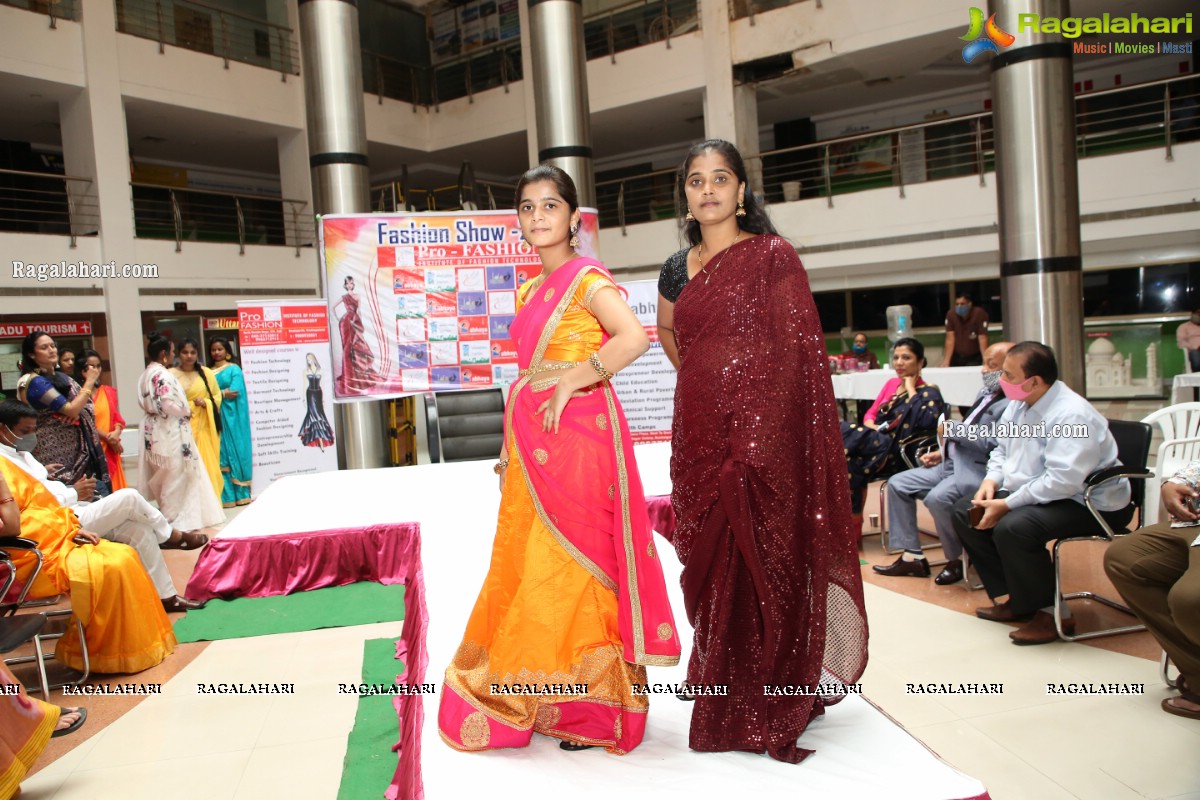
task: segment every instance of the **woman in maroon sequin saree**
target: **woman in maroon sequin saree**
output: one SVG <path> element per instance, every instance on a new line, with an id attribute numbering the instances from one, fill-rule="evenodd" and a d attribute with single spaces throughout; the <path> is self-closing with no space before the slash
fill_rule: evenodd
<path id="1" fill-rule="evenodd" d="M 684 567 L 682 579 L 687 616 L 696 630 L 687 681 L 694 686 L 728 685 L 727 697 L 699 694 L 693 711 L 689 746 L 700 751 L 746 750 L 796 764 L 812 752 L 798 747 L 797 739 L 811 721 L 852 689 L 865 667 L 867 631 L 856 545 L 851 527 L 844 458 L 821 327 L 804 270 L 792 246 L 776 234 L 745 183 L 745 171 L 735 148 L 719 140 L 694 146 L 679 176 L 690 211 L 684 228 L 695 247 L 673 259 L 687 258 L 683 287 L 659 328 L 670 332 L 679 358 L 672 441 L 673 505 L 679 522 L 673 541 Z"/>

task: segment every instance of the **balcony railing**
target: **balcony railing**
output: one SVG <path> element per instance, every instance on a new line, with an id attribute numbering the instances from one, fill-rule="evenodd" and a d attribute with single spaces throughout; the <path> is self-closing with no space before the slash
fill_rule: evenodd
<path id="1" fill-rule="evenodd" d="M 420 106 L 436 108 L 442 102 L 464 97 L 471 98 L 476 93 L 495 88 L 504 87 L 523 78 L 522 52 L 518 41 L 505 41 L 478 49 L 432 67 L 413 65 L 367 49 L 362 51 L 362 68 L 365 93 L 376 96 L 380 104 L 385 97 Z M 656 42 L 663 42 L 670 48 L 670 39 L 699 29 L 697 0 L 636 0 L 631 3 L 584 20 L 585 46 L 588 60 L 609 57 L 615 62 L 616 53 Z"/>
<path id="2" fill-rule="evenodd" d="M 672 37 L 682 35 L 699 29 L 698 0 L 636 0 L 632 2 L 586 19 L 584 25 L 585 48 L 588 60 L 608 57 L 615 63 L 617 53 L 652 43 L 663 42 L 670 48 Z"/>
<path id="3" fill-rule="evenodd" d="M 0 0 L 0 5 L 8 6 L 26 10 L 45 15 L 49 18 L 49 28 L 55 28 L 58 19 L 79 20 L 81 0 Z"/>
<path id="4" fill-rule="evenodd" d="M 68 236 L 73 248 L 78 236 L 96 234 L 99 224 L 98 201 L 93 191 L 91 179 L 72 176 L 15 170 L 0 170 L 0 231 L 9 232 L 60 235 Z"/>
<path id="5" fill-rule="evenodd" d="M 160 54 L 169 45 L 218 56 L 224 59 L 226 69 L 231 60 L 279 71 L 285 81 L 287 74 L 299 74 L 299 54 L 295 36 L 291 29 L 260 18 L 211 6 L 197 0 L 116 0 L 117 29 L 121 32 L 159 42 Z"/>
<path id="6" fill-rule="evenodd" d="M 835 195 L 886 187 L 896 188 L 903 198 L 906 185 L 975 174 L 984 186 L 987 173 L 994 170 L 994 145 L 991 113 L 980 113 L 840 137 L 811 144 L 745 155 L 749 171 L 761 170 L 763 190 L 768 203 L 824 197 L 831 208 Z M 1175 142 L 1200 140 L 1200 78 L 1183 76 L 1076 96 L 1076 145 L 1079 158 L 1160 147 L 1169 161 Z M 675 216 L 674 170 L 666 169 L 635 176 L 597 182 L 597 196 L 602 226 L 622 226 Z"/>
<path id="7" fill-rule="evenodd" d="M 730 0 L 730 20 L 749 18 L 751 26 L 755 23 L 755 15 L 767 11 L 799 3 L 805 0 Z M 813 0 L 817 9 L 822 7 L 822 0 Z"/>
<path id="8" fill-rule="evenodd" d="M 315 242 L 315 223 L 305 201 L 246 194 L 224 193 L 131 182 L 136 236 L 142 238 L 175 240 L 177 252 L 181 251 L 184 242 L 215 242 L 238 243 L 240 254 L 244 254 L 246 245 L 294 246 L 299 257 L 301 248 Z"/>
<path id="9" fill-rule="evenodd" d="M 490 210 L 512 208 L 515 184 L 504 184 L 487 181 L 475 181 L 474 193 L 459 183 L 430 189 L 422 188 L 409 188 L 406 193 L 400 181 L 371 187 L 372 211 L 386 213 L 413 211 L 443 212 L 463 210 L 474 204 L 476 210 Z"/>

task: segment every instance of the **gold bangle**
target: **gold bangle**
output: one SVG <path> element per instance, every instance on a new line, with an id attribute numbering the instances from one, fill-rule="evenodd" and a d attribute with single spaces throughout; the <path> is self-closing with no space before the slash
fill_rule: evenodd
<path id="1" fill-rule="evenodd" d="M 509 465 L 509 459 L 501 459 L 493 466 L 493 470 L 495 474 L 500 475 L 505 468 Z"/>
<path id="2" fill-rule="evenodd" d="M 603 381 L 611 380 L 614 374 L 605 368 L 601 362 L 597 350 L 590 355 L 588 360 L 590 364 Z"/>

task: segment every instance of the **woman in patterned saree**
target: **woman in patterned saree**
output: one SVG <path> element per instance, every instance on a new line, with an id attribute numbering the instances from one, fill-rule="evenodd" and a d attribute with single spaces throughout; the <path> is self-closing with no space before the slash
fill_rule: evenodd
<path id="1" fill-rule="evenodd" d="M 641 743 L 649 702 L 632 687 L 646 683 L 645 666 L 677 664 L 680 647 L 650 529 L 626 420 L 608 379 L 647 350 L 648 339 L 602 265 L 574 253 L 579 216 L 574 186 L 566 173 L 549 165 L 527 171 L 517 186 L 518 214 L 523 235 L 539 252 L 544 270 L 518 290 L 518 312 L 510 330 L 517 347 L 522 377 L 511 387 L 505 418 L 505 442 L 498 465 L 502 498 L 490 567 L 459 648 L 446 672 L 439 713 L 439 731 L 446 742 L 460 751 L 528 746 L 534 732 L 557 738 L 567 751 L 597 746 L 622 755 Z M 563 691 L 585 685 L 581 694 Z"/>
<path id="2" fill-rule="evenodd" d="M 160 509 L 174 528 L 186 532 L 221 524 L 224 520 L 224 514 L 200 458 L 189 421 L 192 411 L 182 387 L 165 366 L 174 361 L 174 346 L 168 339 L 152 338 L 147 349 L 150 362 L 140 378 L 138 387 L 139 403 L 145 413 L 141 425 L 143 443 L 139 456 L 139 490 L 145 498 L 157 501 Z"/>
<path id="3" fill-rule="evenodd" d="M 17 397 L 38 411 L 38 440 L 33 452 L 35 457 L 45 465 L 57 465 L 49 476 L 70 486 L 87 477 L 96 478 L 95 495 L 101 497 L 111 493 L 107 463 L 101 446 L 92 399 L 100 374 L 100 369 L 84 368 L 85 383 L 81 386 L 68 375 L 57 370 L 58 353 L 54 340 L 43 331 L 32 331 L 22 342 L 22 376 L 17 383 Z"/>
<path id="4" fill-rule="evenodd" d="M 728 685 L 729 696 L 697 696 L 692 715 L 689 746 L 698 751 L 750 751 L 795 764 L 812 752 L 797 745 L 801 732 L 860 677 L 866 662 L 866 627 L 860 569 L 850 525 L 845 475 L 821 325 L 803 268 L 792 245 L 778 235 L 751 190 L 740 154 L 728 141 L 710 140 L 692 147 L 678 174 L 678 196 L 688 204 L 682 227 L 691 246 L 671 257 L 664 266 L 658 320 L 665 352 L 677 351 L 678 373 L 672 435 L 672 503 L 679 523 L 672 540 L 684 566 L 681 580 L 687 614 L 696 631 L 688 672 L 689 685 Z M 805 693 L 767 695 L 764 686 L 780 686 Z"/>

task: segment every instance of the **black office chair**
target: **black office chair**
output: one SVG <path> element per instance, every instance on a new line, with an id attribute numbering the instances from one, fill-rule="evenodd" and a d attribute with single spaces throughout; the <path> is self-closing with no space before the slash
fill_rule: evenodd
<path id="1" fill-rule="evenodd" d="M 1143 422 L 1109 420 L 1108 425 L 1117 446 L 1118 465 L 1094 472 L 1086 481 L 1085 505 L 1101 526 L 1101 534 L 1093 536 L 1067 536 L 1056 540 L 1053 551 L 1055 578 L 1055 600 L 1054 615 L 1057 632 L 1060 638 L 1067 641 L 1074 641 L 1145 630 L 1145 626 L 1141 624 L 1114 627 L 1070 635 L 1063 631 L 1063 610 L 1070 599 L 1089 599 L 1136 617 L 1129 607 L 1120 602 L 1089 591 L 1083 591 L 1063 594 L 1061 577 L 1062 549 L 1067 543 L 1085 541 L 1113 541 L 1116 537 L 1126 535 L 1136 529 L 1131 519 L 1128 527 L 1114 531 L 1096 507 L 1092 498 L 1095 491 L 1109 482 L 1123 478 L 1129 479 L 1131 487 L 1131 504 L 1140 525 L 1143 521 L 1143 511 L 1145 496 L 1145 481 L 1155 474 L 1146 468 L 1152 435 L 1152 428 Z"/>
<path id="2" fill-rule="evenodd" d="M 425 399 L 429 454 L 432 463 L 495 459 L 500 452 L 503 442 L 504 410 L 504 397 L 501 388 L 437 393 Z"/>
<path id="3" fill-rule="evenodd" d="M 42 556 L 34 541 L 14 536 L 0 536 L 0 567 L 5 576 L 0 595 L 0 654 L 9 652 L 32 640 L 34 651 L 33 655 L 5 658 L 4 663 L 10 667 L 36 663 L 39 686 L 26 685 L 28 691 L 41 691 L 43 698 L 48 697 L 51 689 L 82 684 L 90 676 L 90 661 L 82 622 L 77 617 L 72 619 L 72 609 L 51 610 L 32 614 L 16 614 L 20 610 L 33 604 L 44 605 L 44 601 L 29 601 L 24 600 L 42 564 Z M 65 618 L 68 626 L 73 622 L 77 630 L 83 662 L 83 670 L 66 669 L 52 680 L 46 666 L 47 662 L 56 660 L 54 652 L 43 651 L 43 643 L 61 639 L 66 630 L 48 633 L 43 631 L 50 619 Z M 13 601 L 5 602 L 17 579 L 17 570 L 7 550 L 20 550 L 33 553 L 37 558 L 35 568 Z"/>

